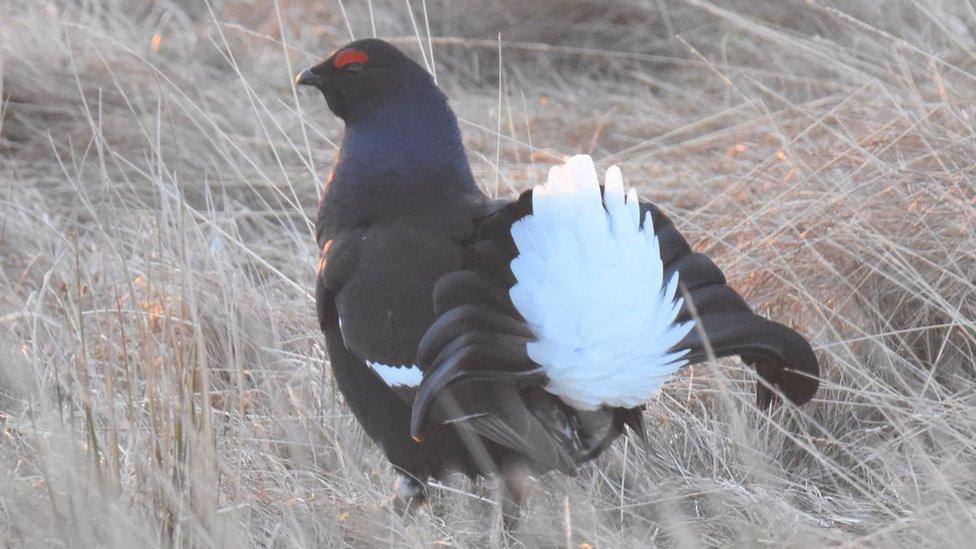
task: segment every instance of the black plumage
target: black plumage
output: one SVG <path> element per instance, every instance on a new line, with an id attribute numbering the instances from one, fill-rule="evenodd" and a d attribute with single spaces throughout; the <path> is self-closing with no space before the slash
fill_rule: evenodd
<path id="1" fill-rule="evenodd" d="M 453 470 L 472 475 L 500 472 L 511 480 L 516 472 L 557 470 L 572 474 L 581 463 L 598 456 L 628 426 L 643 434 L 640 408 L 606 407 L 581 411 L 546 389 L 547 374 L 525 349 L 536 336 L 508 295 L 516 280 L 509 265 L 519 253 L 511 234 L 512 225 L 532 213 L 532 190 L 511 201 L 491 201 L 477 188 L 466 159 L 455 115 L 427 72 L 394 47 L 378 39 L 353 42 L 322 63 L 299 74 L 297 82 L 320 88 L 333 112 L 346 122 L 346 133 L 319 207 L 316 236 L 322 251 L 316 296 L 319 320 L 325 336 L 336 383 L 363 428 L 401 472 L 414 479 L 413 486 Z M 677 272 L 687 298 L 678 319 L 697 318 L 697 325 L 676 347 L 689 350 L 689 362 L 735 354 L 754 366 L 764 382 L 757 385 L 757 403 L 764 408 L 774 402 L 773 388 L 798 405 L 811 399 L 817 388 L 818 363 L 807 342 L 792 329 L 755 315 L 710 259 L 693 251 L 668 218 L 652 204 L 639 205 L 654 225 L 666 274 Z"/>

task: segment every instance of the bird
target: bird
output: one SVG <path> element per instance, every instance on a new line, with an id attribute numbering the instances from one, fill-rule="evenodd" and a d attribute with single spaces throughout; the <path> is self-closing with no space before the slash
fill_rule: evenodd
<path id="1" fill-rule="evenodd" d="M 396 471 L 394 498 L 406 506 L 425 503 L 428 482 L 456 472 L 475 478 L 497 475 L 502 481 L 505 518 L 518 516 L 527 496 L 526 478 L 555 471 L 572 475 L 628 431 L 644 438 L 643 411 L 664 383 L 683 366 L 735 354 L 757 371 L 756 404 L 762 409 L 787 401 L 799 406 L 814 398 L 819 384 L 819 362 L 808 341 L 795 330 L 756 314 L 707 255 L 694 251 L 663 210 L 624 187 L 621 170 L 609 167 L 602 182 L 589 155 L 574 155 L 550 169 L 546 182 L 509 199 L 491 199 L 481 190 L 472 173 L 456 115 L 430 72 L 391 43 L 373 38 L 351 42 L 296 76 L 295 84 L 319 89 L 332 113 L 344 122 L 344 135 L 319 199 L 315 231 L 319 254 L 315 292 L 318 321 L 324 336 L 334 381 L 365 433 L 381 448 Z"/>

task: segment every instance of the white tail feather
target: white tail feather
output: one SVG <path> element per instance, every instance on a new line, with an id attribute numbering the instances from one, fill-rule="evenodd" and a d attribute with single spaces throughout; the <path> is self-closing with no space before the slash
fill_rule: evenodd
<path id="1" fill-rule="evenodd" d="M 621 171 L 615 166 L 607 170 L 604 195 L 601 199 L 595 166 L 589 156 L 577 155 L 550 170 L 547 183 L 533 190 L 533 213 L 514 224 L 511 230 L 519 254 L 510 265 L 517 281 L 510 291 L 512 301 L 538 338 L 527 345 L 530 358 L 542 366 L 550 380 L 545 389 L 576 408 L 590 410 L 605 406 L 632 408 L 646 402 L 685 361 L 681 358 L 687 351 L 671 351 L 693 327 L 693 321 L 674 323 L 683 302 L 675 297 L 678 283 L 677 273 L 665 282 L 659 246 L 649 213 L 641 229 L 639 203 L 634 189 L 625 194 Z"/>

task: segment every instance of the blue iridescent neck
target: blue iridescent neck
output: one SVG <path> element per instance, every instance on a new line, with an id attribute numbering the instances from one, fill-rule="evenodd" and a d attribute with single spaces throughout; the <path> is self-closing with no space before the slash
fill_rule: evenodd
<path id="1" fill-rule="evenodd" d="M 347 123 L 345 135 L 330 178 L 326 183 L 317 215 L 317 237 L 320 244 L 346 229 L 379 220 L 402 216 L 421 216 L 438 224 L 447 218 L 469 220 L 481 210 L 486 198 L 475 182 L 466 157 L 457 121 L 444 96 L 433 86 L 422 93 L 403 93 L 401 97 L 423 97 L 421 102 L 393 101 L 386 107 L 373 110 L 370 116 Z"/>
<path id="2" fill-rule="evenodd" d="M 368 117 L 348 124 L 335 171 L 335 179 L 363 179 L 371 176 L 395 174 L 403 185 L 422 179 L 433 173 L 454 173 L 462 185 L 476 188 L 469 167 L 456 118 L 443 95 L 435 87 L 423 101 L 395 101 L 371 113 Z"/>

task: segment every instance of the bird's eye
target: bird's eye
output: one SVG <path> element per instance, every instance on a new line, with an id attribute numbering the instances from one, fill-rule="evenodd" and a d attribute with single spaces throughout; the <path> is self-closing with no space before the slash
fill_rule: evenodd
<path id="1" fill-rule="evenodd" d="M 365 69 L 365 65 L 358 63 L 352 63 L 345 65 L 342 69 L 345 73 L 352 74 L 356 74 L 360 73 Z"/>

